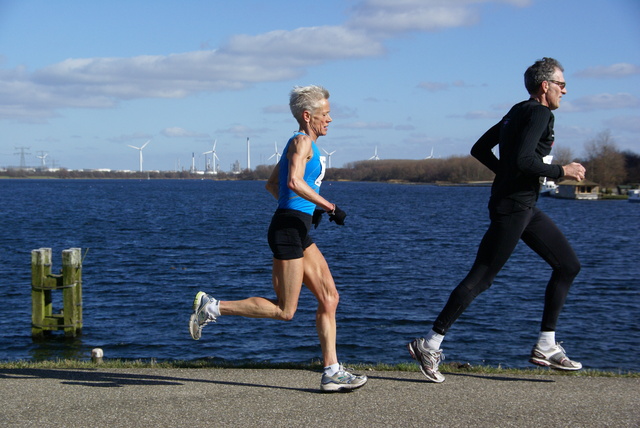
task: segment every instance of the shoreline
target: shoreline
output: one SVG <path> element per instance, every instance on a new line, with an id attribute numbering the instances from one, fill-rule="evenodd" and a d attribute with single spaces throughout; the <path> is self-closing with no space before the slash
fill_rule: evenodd
<path id="1" fill-rule="evenodd" d="M 239 362 L 227 361 L 223 362 L 206 360 L 182 361 L 178 360 L 172 361 L 140 360 L 106 359 L 95 362 L 89 359 L 85 360 L 74 360 L 57 359 L 41 361 L 17 360 L 13 361 L 0 361 L 0 369 L 63 369 L 67 370 L 106 369 L 238 369 L 265 370 L 297 370 L 322 372 L 322 366 L 321 362 L 301 363 L 281 363 L 250 361 Z M 445 374 L 514 375 L 536 375 L 594 377 L 615 377 L 640 378 L 640 372 L 626 371 L 607 371 L 588 368 L 576 371 L 564 371 L 532 366 L 532 368 L 521 369 L 486 366 L 473 366 L 468 363 L 450 362 L 440 364 L 440 371 Z M 370 371 L 420 373 L 418 363 L 380 364 L 348 363 L 344 366 L 366 373 Z"/>

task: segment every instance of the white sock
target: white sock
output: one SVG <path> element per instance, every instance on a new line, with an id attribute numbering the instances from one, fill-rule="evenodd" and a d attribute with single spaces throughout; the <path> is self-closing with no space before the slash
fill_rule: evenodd
<path id="1" fill-rule="evenodd" d="M 219 307 L 220 301 L 216 300 L 215 301 L 208 304 L 205 308 L 206 312 L 210 315 L 216 318 L 221 316 Z"/>
<path id="2" fill-rule="evenodd" d="M 425 344 L 429 349 L 436 350 L 440 350 L 440 347 L 442 342 L 444 338 L 444 335 L 439 334 L 432 330 L 430 330 L 430 331 L 425 338 Z"/>
<path id="3" fill-rule="evenodd" d="M 324 373 L 328 376 L 332 376 L 337 372 L 339 371 L 340 365 L 339 363 L 335 363 L 331 365 L 330 366 L 324 367 Z"/>
<path id="4" fill-rule="evenodd" d="M 548 350 L 556 345 L 555 336 L 555 331 L 541 331 L 539 337 L 537 345 L 541 350 Z"/>

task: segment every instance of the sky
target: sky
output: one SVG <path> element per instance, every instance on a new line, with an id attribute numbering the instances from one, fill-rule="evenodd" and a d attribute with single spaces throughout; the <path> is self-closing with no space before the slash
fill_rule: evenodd
<path id="1" fill-rule="evenodd" d="M 585 156 L 585 143 L 608 131 L 619 149 L 640 153 L 640 0 L 329 0 L 319 2 L 243 0 L 109 0 L 0 0 L 0 167 L 24 165 L 79 169 L 138 170 L 140 147 L 150 140 L 143 150 L 143 169 L 169 171 L 191 167 L 203 170 L 215 141 L 220 170 L 229 171 L 234 161 L 247 168 L 247 138 L 251 148 L 250 166 L 275 163 L 275 156 L 298 127 L 287 106 L 292 87 L 319 84 L 329 89 L 332 121 L 327 134 L 316 142 L 331 155 L 331 165 L 336 168 L 377 155 L 381 159 L 422 159 L 432 154 L 437 158 L 467 155 L 474 142 L 516 103 L 529 97 L 522 82 L 525 69 L 543 56 L 561 61 L 568 90 L 556 114 L 555 147 L 569 150 L 577 158 Z"/>

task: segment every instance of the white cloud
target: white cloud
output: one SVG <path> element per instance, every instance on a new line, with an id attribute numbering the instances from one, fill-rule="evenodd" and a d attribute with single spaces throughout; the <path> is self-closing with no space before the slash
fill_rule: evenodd
<path id="1" fill-rule="evenodd" d="M 339 27 L 313 27 L 287 31 L 275 31 L 256 36 L 235 36 L 228 44 L 217 50 L 191 52 L 159 56 L 140 56 L 128 58 L 92 58 L 70 59 L 44 67 L 30 74 L 22 67 L 11 70 L 0 70 L 0 118 L 34 118 L 45 119 L 55 115 L 55 110 L 62 108 L 112 108 L 121 101 L 144 98 L 183 98 L 197 93 L 242 89 L 255 83 L 288 80 L 302 75 L 306 67 L 337 59 L 379 55 L 383 52 L 382 44 L 359 33 Z M 309 51 L 308 47 L 314 40 L 329 40 L 324 50 Z"/>
<path id="2" fill-rule="evenodd" d="M 72 58 L 30 72 L 24 67 L 7 70 L 0 69 L 0 119 L 17 119 L 27 121 L 42 121 L 58 115 L 57 111 L 66 108 L 112 108 L 122 101 L 147 98 L 182 98 L 204 92 L 240 90 L 261 82 L 273 82 L 293 79 L 305 74 L 306 68 L 338 60 L 379 56 L 385 53 L 383 35 L 394 35 L 415 31 L 429 31 L 471 24 L 478 19 L 477 4 L 496 2 L 495 0 L 365 0 L 351 10 L 351 20 L 340 26 L 303 27 L 292 30 L 278 30 L 256 35 L 235 35 L 217 49 L 162 55 L 144 55 L 132 57 Z M 528 5 L 528 0 L 496 0 L 516 5 Z"/>
<path id="3" fill-rule="evenodd" d="M 241 35 L 234 36 L 222 50 L 232 56 L 241 56 L 260 57 L 273 65 L 283 63 L 296 67 L 307 66 L 337 59 L 377 56 L 385 52 L 381 43 L 362 32 L 338 26 L 323 26 L 321 27 L 305 27 L 296 29 L 292 31 L 278 30 L 255 36 Z M 308 48 L 314 46 L 313 50 Z"/>
<path id="4" fill-rule="evenodd" d="M 118 143 L 127 143 L 132 141 L 141 140 L 149 140 L 153 138 L 152 135 L 145 133 L 137 132 L 130 134 L 125 134 L 117 137 L 111 138 L 107 141 Z"/>
<path id="5" fill-rule="evenodd" d="M 620 78 L 640 74 L 640 66 L 627 63 L 618 63 L 607 66 L 597 66 L 588 68 L 575 73 L 575 77 L 586 78 Z"/>
<path id="6" fill-rule="evenodd" d="M 433 32 L 448 28 L 473 25 L 479 21 L 479 12 L 475 6 L 484 3 L 496 3 L 496 0 L 366 0 L 356 5 L 352 10 L 353 16 L 347 25 L 355 28 L 362 29 L 368 32 L 391 35 L 417 31 Z M 522 7 L 530 4 L 530 0 L 502 0 L 502 2 Z"/>
<path id="7" fill-rule="evenodd" d="M 640 107 L 640 99 L 633 95 L 628 93 L 620 93 L 614 94 L 603 93 L 583 97 L 570 101 L 563 101 L 563 110 L 569 112 L 581 112 L 599 110 L 621 109 L 628 108 L 636 108 Z"/>
<path id="8" fill-rule="evenodd" d="M 397 1 L 389 0 L 369 0 L 359 4 L 353 9 L 354 15 L 349 23 L 352 27 L 362 29 L 370 33 L 396 34 L 415 31 L 435 31 L 445 28 L 468 25 L 476 22 L 478 18 L 476 13 L 463 5 L 459 5 L 453 2 L 401 0 Z"/>
<path id="9" fill-rule="evenodd" d="M 191 138 L 209 138 L 209 135 L 207 134 L 191 131 L 185 129 L 180 127 L 170 127 L 162 130 L 161 132 L 164 136 L 172 138 L 173 137 L 186 138 L 184 137 Z"/>

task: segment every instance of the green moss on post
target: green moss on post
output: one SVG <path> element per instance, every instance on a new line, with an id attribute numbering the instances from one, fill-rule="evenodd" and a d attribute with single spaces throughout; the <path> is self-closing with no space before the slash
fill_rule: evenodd
<path id="1" fill-rule="evenodd" d="M 32 251 L 32 338 L 43 338 L 52 331 L 63 330 L 66 337 L 74 337 L 80 333 L 82 328 L 82 273 L 81 248 L 74 248 L 63 251 L 63 266 L 61 275 L 55 275 L 51 273 L 52 260 L 50 247 Z M 61 313 L 53 313 L 52 300 L 52 294 L 53 290 L 62 290 L 63 307 Z"/>
<path id="2" fill-rule="evenodd" d="M 65 336 L 70 337 L 74 337 L 79 333 L 82 328 L 82 311 L 81 288 L 81 248 L 73 248 L 62 251 L 63 263 L 62 277 L 63 295 L 63 315 Z"/>
<path id="3" fill-rule="evenodd" d="M 47 280 L 51 273 L 51 248 L 40 248 L 31 252 L 32 284 L 32 337 L 44 337 L 44 327 L 43 329 L 45 317 L 52 316 L 52 304 L 50 290 L 46 288 Z"/>

